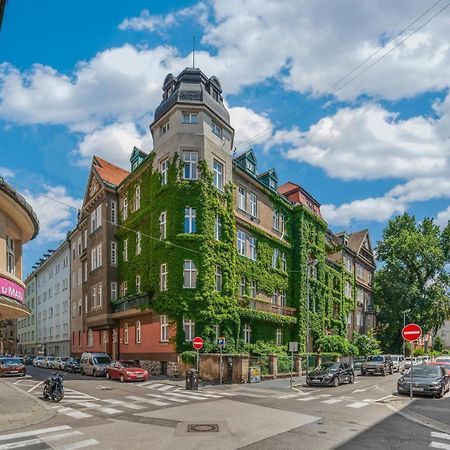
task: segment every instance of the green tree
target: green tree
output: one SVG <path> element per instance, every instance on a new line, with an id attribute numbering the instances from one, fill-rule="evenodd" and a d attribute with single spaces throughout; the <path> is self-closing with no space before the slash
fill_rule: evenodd
<path id="1" fill-rule="evenodd" d="M 433 351 L 440 352 L 442 352 L 444 349 L 444 343 L 441 337 L 437 336 L 436 336 L 433 343 Z"/>
<path id="2" fill-rule="evenodd" d="M 366 335 L 362 335 L 355 331 L 353 334 L 353 343 L 358 350 L 358 354 L 363 356 L 374 354 L 378 354 L 381 352 L 380 347 L 380 342 L 374 336 L 372 331 Z"/>
<path id="3" fill-rule="evenodd" d="M 406 213 L 391 220 L 385 229 L 376 249 L 378 260 L 383 267 L 375 274 L 375 303 L 378 314 L 377 336 L 381 341 L 383 348 L 388 351 L 398 352 L 402 345 L 401 330 L 403 326 L 403 311 L 407 311 L 407 321 L 418 323 L 426 334 L 431 331 L 434 335 L 450 314 L 450 300 L 448 292 L 450 277 L 445 267 L 450 261 L 450 223 L 441 231 L 432 219 L 427 218 L 417 223 L 415 217 Z"/>
<path id="4" fill-rule="evenodd" d="M 339 335 L 333 335 L 329 336 L 324 336 L 319 339 L 315 341 L 315 350 L 326 353 L 338 353 L 342 355 L 354 355 L 358 353 L 356 346 L 349 342 L 349 340 Z"/>

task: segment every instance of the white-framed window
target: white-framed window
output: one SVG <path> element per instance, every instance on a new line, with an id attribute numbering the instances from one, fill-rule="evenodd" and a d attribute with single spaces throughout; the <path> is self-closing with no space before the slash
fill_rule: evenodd
<path id="1" fill-rule="evenodd" d="M 344 256 L 344 266 L 348 272 L 352 273 L 353 271 L 353 262 L 351 258 L 347 256 Z"/>
<path id="2" fill-rule="evenodd" d="M 82 250 L 81 237 L 80 235 L 77 240 L 77 247 L 78 255 L 81 255 Z M 55 265 L 55 274 L 57 274 L 59 272 L 58 267 L 58 265 Z"/>
<path id="3" fill-rule="evenodd" d="M 6 255 L 7 259 L 7 271 L 13 275 L 15 275 L 15 242 L 13 238 L 7 235 L 6 237 L 7 247 Z"/>
<path id="4" fill-rule="evenodd" d="M 110 286 L 111 292 L 111 300 L 112 302 L 116 301 L 118 297 L 117 292 L 117 282 L 111 282 Z"/>
<path id="5" fill-rule="evenodd" d="M 168 319 L 166 315 L 161 315 L 160 318 L 160 341 L 163 342 L 168 342 L 169 338 L 169 324 Z"/>
<path id="6" fill-rule="evenodd" d="M 162 211 L 159 218 L 160 234 L 160 239 L 166 239 L 167 233 L 167 213 L 165 210 L 163 213 Z"/>
<path id="7" fill-rule="evenodd" d="M 126 262 L 128 261 L 128 239 L 125 239 L 123 245 L 123 261 Z"/>
<path id="8" fill-rule="evenodd" d="M 183 178 L 187 180 L 198 180 L 198 152 L 191 152 L 185 151 L 187 152 L 183 152 L 183 159 L 184 163 Z"/>
<path id="9" fill-rule="evenodd" d="M 197 113 L 187 112 L 182 112 L 182 124 L 197 124 L 198 122 L 198 115 Z"/>
<path id="10" fill-rule="evenodd" d="M 250 294 L 252 298 L 256 298 L 257 296 L 257 284 L 256 280 L 251 280 L 250 289 Z"/>
<path id="11" fill-rule="evenodd" d="M 274 305 L 278 305 L 278 299 L 279 295 L 278 290 L 275 290 L 272 296 L 272 304 Z"/>
<path id="12" fill-rule="evenodd" d="M 129 323 L 125 322 L 124 327 L 124 344 L 128 344 L 129 340 L 129 329 L 128 324 Z"/>
<path id="13" fill-rule="evenodd" d="M 274 209 L 273 212 L 273 229 L 277 230 L 278 232 L 280 229 L 279 227 L 280 215 L 278 211 Z"/>
<path id="14" fill-rule="evenodd" d="M 102 306 L 102 286 L 101 282 L 98 286 L 97 291 L 98 291 L 97 306 L 100 307 Z"/>
<path id="15" fill-rule="evenodd" d="M 241 296 L 245 295 L 246 289 L 246 279 L 245 275 L 242 275 L 240 279 L 240 287 L 239 285 L 240 294 Z"/>
<path id="16" fill-rule="evenodd" d="M 359 287 L 357 287 L 357 300 L 359 303 L 363 303 L 364 299 L 364 290 Z"/>
<path id="17" fill-rule="evenodd" d="M 112 224 L 117 224 L 117 202 L 115 201 L 111 201 L 110 208 L 110 219 Z"/>
<path id="18" fill-rule="evenodd" d="M 124 197 L 122 199 L 122 221 L 123 221 L 127 220 L 128 216 L 128 199 L 126 195 L 124 195 Z"/>
<path id="19" fill-rule="evenodd" d="M 84 270 L 84 276 L 83 281 L 86 282 L 87 282 L 88 274 L 88 264 L 86 260 L 83 264 Z"/>
<path id="20" fill-rule="evenodd" d="M 246 198 L 247 192 L 246 194 L 246 189 L 240 186 L 239 185 L 238 192 L 238 208 L 242 210 L 242 211 L 246 211 Z"/>
<path id="21" fill-rule="evenodd" d="M 134 211 L 136 211 L 140 209 L 141 199 L 141 194 L 140 185 L 138 184 L 135 189 L 134 204 Z"/>
<path id="22" fill-rule="evenodd" d="M 136 234 L 136 255 L 140 255 L 141 253 L 141 239 L 142 235 L 140 231 L 139 230 Z"/>
<path id="23" fill-rule="evenodd" d="M 189 342 L 193 340 L 195 336 L 195 322 L 191 320 L 187 320 L 183 318 L 183 327 L 186 341 Z"/>
<path id="24" fill-rule="evenodd" d="M 284 214 L 280 214 L 280 231 L 283 233 L 285 233 L 286 221 L 286 219 Z"/>
<path id="25" fill-rule="evenodd" d="M 277 268 L 278 266 L 278 259 L 280 255 L 280 251 L 278 249 L 274 249 L 273 251 L 272 260 L 272 268 Z"/>
<path id="26" fill-rule="evenodd" d="M 135 340 L 136 344 L 140 344 L 141 342 L 141 322 L 139 321 L 137 321 L 135 327 Z"/>
<path id="27" fill-rule="evenodd" d="M 363 279 L 364 279 L 364 271 L 363 266 L 359 265 L 361 264 L 356 264 L 356 273 L 358 278 Z"/>
<path id="28" fill-rule="evenodd" d="M 274 178 L 270 177 L 269 180 L 269 187 L 272 189 L 276 189 L 276 183 Z"/>
<path id="29" fill-rule="evenodd" d="M 352 293 L 353 295 L 352 289 L 352 285 L 347 281 L 346 280 L 344 287 L 344 292 L 346 297 L 351 298 L 352 298 Z"/>
<path id="30" fill-rule="evenodd" d="M 102 223 L 102 206 L 101 204 L 97 206 L 97 207 L 91 214 L 91 233 L 92 233 L 100 227 Z"/>
<path id="31" fill-rule="evenodd" d="M 214 160 L 213 163 L 213 184 L 217 189 L 222 190 L 223 190 L 223 164 L 216 160 Z"/>
<path id="32" fill-rule="evenodd" d="M 249 235 L 248 238 L 249 243 L 250 259 L 256 261 L 257 257 L 256 238 L 253 236 Z"/>
<path id="33" fill-rule="evenodd" d="M 97 289 L 94 285 L 91 289 L 91 295 L 92 299 L 91 304 L 91 309 L 94 309 L 97 305 Z"/>
<path id="34" fill-rule="evenodd" d="M 220 216 L 220 215 L 217 214 L 215 218 L 214 238 L 214 239 L 218 241 L 221 240 L 222 230 L 222 220 Z"/>
<path id="35" fill-rule="evenodd" d="M 122 295 L 124 298 L 127 294 L 128 290 L 128 281 L 123 281 L 122 284 Z"/>
<path id="36" fill-rule="evenodd" d="M 141 291 L 141 277 L 140 275 L 136 275 L 135 280 L 136 289 L 136 293 L 140 293 Z"/>
<path id="37" fill-rule="evenodd" d="M 83 233 L 84 235 L 84 249 L 88 248 L 87 247 L 88 241 L 88 233 L 86 228 Z M 63 268 L 65 268 L 67 266 L 66 259 L 67 258 L 64 258 L 63 263 Z"/>
<path id="38" fill-rule="evenodd" d="M 168 175 L 169 163 L 169 159 L 164 159 L 160 164 L 161 181 L 161 185 L 166 185 L 168 182 Z"/>
<path id="39" fill-rule="evenodd" d="M 246 234 L 245 232 L 241 230 L 237 230 L 237 247 L 239 255 L 246 256 Z"/>
<path id="40" fill-rule="evenodd" d="M 276 332 L 276 345 L 280 345 L 279 346 L 283 345 L 283 334 L 281 329 L 277 329 Z"/>
<path id="41" fill-rule="evenodd" d="M 160 129 L 160 134 L 161 136 L 165 134 L 169 131 L 170 127 L 170 126 L 169 122 L 167 122 L 161 126 Z"/>
<path id="42" fill-rule="evenodd" d="M 87 342 L 88 347 L 92 347 L 93 345 L 93 333 L 92 329 L 89 329 L 88 332 L 88 344 Z"/>
<path id="43" fill-rule="evenodd" d="M 244 327 L 244 342 L 247 343 L 251 343 L 251 328 L 249 324 L 245 324 Z"/>
<path id="44" fill-rule="evenodd" d="M 222 270 L 220 266 L 216 266 L 215 271 L 215 290 L 220 292 L 222 291 L 222 287 L 223 277 Z"/>
<path id="45" fill-rule="evenodd" d="M 350 325 L 352 324 L 352 312 L 349 312 L 347 316 L 347 324 Z"/>
<path id="46" fill-rule="evenodd" d="M 111 241 L 110 246 L 111 244 L 111 265 L 117 265 L 117 244 L 115 241 Z"/>
<path id="47" fill-rule="evenodd" d="M 287 262 L 286 255 L 283 251 L 281 254 L 281 268 L 283 271 L 287 271 Z"/>
<path id="48" fill-rule="evenodd" d="M 281 291 L 280 294 L 279 299 L 280 297 L 280 305 L 282 306 L 286 306 L 286 291 Z"/>
<path id="49" fill-rule="evenodd" d="M 167 290 L 168 272 L 167 267 L 167 263 L 163 263 L 160 267 L 160 291 L 165 291 Z"/>
<path id="50" fill-rule="evenodd" d="M 249 160 L 247 158 L 246 163 L 246 169 L 251 172 L 254 173 L 255 173 L 255 164 Z"/>
<path id="51" fill-rule="evenodd" d="M 184 282 L 183 287 L 186 288 L 196 288 L 197 274 L 197 270 L 192 260 L 185 260 L 184 263 L 184 272 L 183 270 L 184 278 Z"/>
<path id="52" fill-rule="evenodd" d="M 102 244 L 100 243 L 97 247 L 97 261 L 96 268 L 101 267 L 102 265 Z"/>
<path id="53" fill-rule="evenodd" d="M 88 304 L 88 295 L 85 295 L 85 299 L 84 297 L 85 303 L 85 314 L 89 313 L 88 312 L 89 305 Z"/>
<path id="54" fill-rule="evenodd" d="M 187 207 L 186 206 L 185 211 L 184 232 L 187 233 L 196 233 L 196 208 Z"/>
<path id="55" fill-rule="evenodd" d="M 96 269 L 97 259 L 97 248 L 93 248 L 91 252 L 91 270 L 95 270 Z"/>
<path id="56" fill-rule="evenodd" d="M 253 217 L 257 217 L 257 195 L 251 192 L 249 194 L 250 213 L 250 215 Z"/>
<path id="57" fill-rule="evenodd" d="M 218 136 L 218 137 L 222 138 L 222 129 L 216 122 L 212 121 L 212 132 Z"/>

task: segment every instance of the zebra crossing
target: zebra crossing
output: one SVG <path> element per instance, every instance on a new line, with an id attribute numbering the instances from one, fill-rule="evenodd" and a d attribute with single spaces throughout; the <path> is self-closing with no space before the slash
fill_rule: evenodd
<path id="1" fill-rule="evenodd" d="M 277 397 L 279 399 L 286 399 L 298 401 L 302 403 L 313 402 L 317 402 L 326 405 L 332 405 L 339 404 L 342 406 L 353 409 L 359 409 L 384 400 L 386 397 L 375 399 L 368 398 L 364 399 L 356 399 L 352 396 L 334 396 L 331 394 L 318 393 L 324 390 L 310 390 L 308 391 L 301 391 L 294 393 L 282 395 Z"/>
<path id="2" fill-rule="evenodd" d="M 85 448 L 93 448 L 100 443 L 98 440 L 86 437 L 80 430 L 73 430 L 73 428 L 67 425 L 63 425 L 22 432 L 16 432 L 0 435 L 0 450 L 5 450 L 27 448 L 31 450 L 34 448 L 41 450 L 53 449 L 68 450 L 73 450 Z"/>
<path id="3" fill-rule="evenodd" d="M 428 447 L 433 448 L 442 449 L 446 450 L 450 450 L 450 434 L 439 432 L 434 431 L 430 432 L 430 438 L 433 439 Z"/>

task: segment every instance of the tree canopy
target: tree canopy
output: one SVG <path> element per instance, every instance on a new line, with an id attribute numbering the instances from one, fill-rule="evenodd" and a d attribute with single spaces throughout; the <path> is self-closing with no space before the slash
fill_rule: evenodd
<path id="1" fill-rule="evenodd" d="M 449 277 L 448 266 L 450 259 L 450 223 L 442 230 L 434 223 L 433 219 L 426 218 L 418 223 L 415 217 L 406 213 L 391 220 L 384 230 L 383 235 L 376 248 L 377 258 L 381 265 L 375 276 L 375 303 L 378 315 L 377 335 L 386 351 L 399 351 L 402 345 L 401 330 L 403 326 L 403 311 L 405 314 L 407 323 L 414 322 L 420 325 L 425 333 L 436 333 L 446 319 L 450 317 Z"/>

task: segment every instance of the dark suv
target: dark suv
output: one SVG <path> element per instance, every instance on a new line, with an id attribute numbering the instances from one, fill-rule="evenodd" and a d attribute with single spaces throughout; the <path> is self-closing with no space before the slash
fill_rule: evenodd
<path id="1" fill-rule="evenodd" d="M 338 387 L 342 382 L 354 383 L 355 376 L 353 370 L 349 364 L 340 362 L 324 362 L 314 369 L 310 371 L 306 377 L 306 382 L 308 386 L 321 385 Z"/>
<path id="2" fill-rule="evenodd" d="M 368 356 L 365 362 L 361 367 L 361 375 L 372 374 L 380 374 L 384 376 L 389 373 L 389 374 L 393 374 L 394 371 L 392 358 L 388 355 L 372 355 Z"/>

